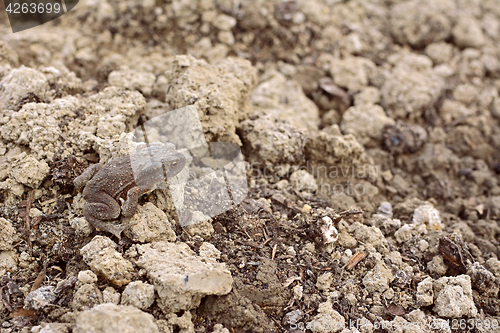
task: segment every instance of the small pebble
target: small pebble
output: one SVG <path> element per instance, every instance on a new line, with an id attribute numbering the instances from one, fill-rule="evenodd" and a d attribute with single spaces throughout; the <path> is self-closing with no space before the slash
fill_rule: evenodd
<path id="1" fill-rule="evenodd" d="M 430 229 L 435 230 L 440 230 L 443 228 L 440 217 L 439 211 L 430 204 L 424 204 L 416 208 L 413 215 L 413 223 L 417 225 L 426 224 L 428 225 Z"/>
<path id="2" fill-rule="evenodd" d="M 420 240 L 418 244 L 418 247 L 421 252 L 425 252 L 429 247 L 429 243 L 425 240 Z"/>
<path id="3" fill-rule="evenodd" d="M 390 218 L 393 216 L 393 212 L 392 205 L 388 202 L 382 202 L 378 208 L 377 213 L 383 215 L 384 215 Z"/>
<path id="4" fill-rule="evenodd" d="M 310 205 L 306 204 L 304 204 L 304 206 L 302 208 L 302 213 L 306 214 L 307 213 L 311 212 L 312 208 Z"/>
<path id="5" fill-rule="evenodd" d="M 294 298 L 298 300 L 300 300 L 302 298 L 303 294 L 303 287 L 300 285 L 296 285 L 292 290 L 294 294 Z"/>
<path id="6" fill-rule="evenodd" d="M 327 244 L 336 242 L 338 238 L 338 232 L 336 228 L 334 227 L 333 222 L 331 218 L 327 216 L 324 216 L 320 221 L 320 229 L 322 233 L 324 243 Z"/>

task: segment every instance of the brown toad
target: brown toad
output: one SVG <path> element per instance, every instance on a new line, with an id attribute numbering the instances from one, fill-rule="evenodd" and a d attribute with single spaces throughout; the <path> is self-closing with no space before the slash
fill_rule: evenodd
<path id="1" fill-rule="evenodd" d="M 183 169 L 186 163 L 186 158 L 179 152 L 175 150 L 172 144 L 161 145 L 155 144 L 146 145 L 142 144 L 134 154 L 114 159 L 104 166 L 100 163 L 90 166 L 79 176 L 74 179 L 75 188 L 79 189 L 84 186 L 83 197 L 87 202 L 83 209 L 86 220 L 99 230 L 107 231 L 120 238 L 120 233 L 128 227 L 103 221 L 117 219 L 121 211 L 123 216 L 128 217 L 133 216 L 137 209 L 139 196 L 152 190 L 160 184 L 173 177 Z M 125 200 L 121 209 L 119 203 L 120 199 Z"/>

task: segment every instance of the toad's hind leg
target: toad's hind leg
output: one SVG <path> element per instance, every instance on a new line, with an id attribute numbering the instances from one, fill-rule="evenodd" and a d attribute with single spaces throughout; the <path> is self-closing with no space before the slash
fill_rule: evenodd
<path id="1" fill-rule="evenodd" d="M 85 205 L 83 210 L 86 220 L 90 223 L 97 229 L 108 232 L 114 235 L 118 238 L 121 238 L 121 232 L 130 226 L 126 225 L 120 225 L 103 221 L 108 220 L 112 220 L 118 218 L 120 213 L 120 207 L 118 203 L 109 195 L 105 193 L 101 193 L 98 198 L 98 202 L 89 203 Z"/>
<path id="2" fill-rule="evenodd" d="M 82 188 L 87 184 L 89 180 L 103 168 L 102 164 L 98 163 L 89 167 L 79 176 L 74 179 L 74 184 L 77 189 Z"/>

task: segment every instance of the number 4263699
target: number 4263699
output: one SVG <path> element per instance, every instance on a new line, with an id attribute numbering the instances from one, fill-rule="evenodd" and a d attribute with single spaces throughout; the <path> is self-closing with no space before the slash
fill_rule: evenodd
<path id="1" fill-rule="evenodd" d="M 53 4 L 49 2 L 47 3 L 9 3 L 6 9 L 7 12 L 13 14 L 22 14 L 20 13 L 26 14 L 28 13 L 33 14 L 40 13 L 38 14 L 45 13 L 59 13 L 61 10 L 61 5 L 58 3 Z"/>

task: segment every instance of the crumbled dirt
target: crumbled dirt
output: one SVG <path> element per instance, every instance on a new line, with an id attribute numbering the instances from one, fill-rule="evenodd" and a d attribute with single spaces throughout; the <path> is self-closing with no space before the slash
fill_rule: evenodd
<path id="1" fill-rule="evenodd" d="M 342 332 L 438 332 L 450 331 L 436 326 L 448 322 L 453 332 L 500 332 L 500 60 L 500 3 L 496 0 L 459 1 L 445 0 L 296 0 L 126 0 L 81 1 L 71 12 L 42 26 L 13 34 L 0 2 L 0 264 L 0 319 L 3 332 L 73 332 L 92 325 L 81 313 L 103 303 L 118 303 L 125 286 L 112 283 L 86 264 L 80 250 L 100 234 L 114 239 L 113 255 L 132 266 L 129 280 L 153 284 L 148 272 L 136 264 L 139 244 L 124 235 L 120 240 L 92 228 L 83 217 L 84 199 L 72 182 L 87 166 L 128 154 L 126 133 L 167 111 L 194 105 L 206 140 L 229 142 L 239 145 L 247 165 L 248 195 L 242 203 L 195 226 L 180 227 L 169 192 L 159 189 L 140 198 L 139 205 L 154 204 L 172 223 L 177 242 L 186 243 L 201 259 L 224 264 L 233 279 L 232 290 L 224 295 L 213 292 L 179 312 L 169 312 L 156 293 L 153 305 L 136 313 L 147 312 L 149 329 L 160 332 Z M 204 241 L 213 245 L 220 254 L 203 257 Z M 422 331 L 407 325 L 421 323 Z M 118 316 L 124 308 L 113 307 Z M 346 326 L 334 329 L 335 322 Z"/>

